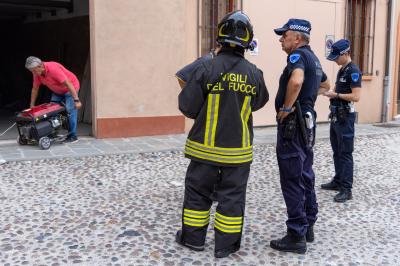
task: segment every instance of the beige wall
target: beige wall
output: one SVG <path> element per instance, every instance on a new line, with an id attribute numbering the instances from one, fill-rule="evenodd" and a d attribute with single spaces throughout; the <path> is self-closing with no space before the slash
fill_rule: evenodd
<path id="1" fill-rule="evenodd" d="M 94 132 L 107 131 L 120 127 L 126 122 L 132 128 L 145 126 L 151 121 L 156 126 L 163 121 L 164 125 L 150 134 L 170 133 L 172 131 L 163 131 L 165 126 L 182 124 L 182 129 L 175 127 L 175 131 L 189 128 L 192 121 L 183 118 L 177 107 L 177 96 L 180 90 L 173 74 L 181 67 L 195 59 L 198 54 L 198 0 L 155 0 L 151 1 L 129 0 L 90 0 L 91 36 L 91 49 L 94 113 Z M 286 61 L 286 55 L 281 49 L 278 39 L 272 29 L 282 26 L 290 17 L 306 18 L 312 22 L 311 46 L 319 58 L 333 86 L 339 67 L 325 59 L 325 38 L 327 34 L 334 35 L 337 40 L 343 37 L 344 29 L 345 0 L 286 0 L 274 1 L 244 0 L 242 9 L 249 15 L 254 26 L 255 36 L 259 41 L 259 54 L 255 56 L 245 55 L 263 71 L 270 94 L 270 102 L 254 115 L 256 125 L 275 125 L 274 99 L 277 91 L 279 78 Z M 357 106 L 359 113 L 359 122 L 377 122 L 381 120 L 383 81 L 385 62 L 387 0 L 376 0 L 377 4 L 373 76 L 368 81 L 364 81 L 361 101 Z M 319 121 L 327 121 L 329 103 L 324 96 L 317 100 L 316 107 Z M 121 135 L 147 134 L 143 128 L 141 132 L 128 131 Z M 118 136 L 118 131 L 110 135 L 105 134 L 100 136 Z M 156 120 L 146 120 L 141 118 L 157 118 Z M 167 116 L 171 120 L 160 119 Z"/>
<path id="2" fill-rule="evenodd" d="M 260 52 L 258 56 L 248 56 L 247 58 L 259 66 L 264 72 L 265 79 L 272 98 L 265 108 L 254 114 L 256 125 L 266 125 L 274 123 L 275 112 L 273 106 L 273 101 L 277 91 L 279 78 L 286 61 L 286 54 L 281 50 L 278 38 L 274 33 L 273 29 L 281 26 L 291 17 L 303 18 L 308 20 L 312 23 L 311 40 L 310 45 L 320 60 L 324 70 L 331 82 L 331 86 L 334 86 L 337 72 L 339 68 L 336 64 L 325 59 L 325 35 L 335 34 L 335 41 L 344 37 L 345 5 L 345 0 L 283 0 L 272 6 L 270 1 L 246 0 L 244 4 L 244 11 L 250 16 L 255 29 L 255 36 L 259 39 L 260 47 Z M 387 1 L 377 0 L 376 24 L 374 54 L 374 75 L 368 79 L 364 80 L 361 101 L 356 104 L 359 115 L 359 123 L 380 122 L 382 110 L 383 81 L 385 66 L 385 55 L 386 35 L 385 31 L 386 23 Z M 327 121 L 329 101 L 324 97 L 319 97 L 316 103 L 316 110 L 318 114 L 318 121 Z"/>
<path id="3" fill-rule="evenodd" d="M 356 105 L 359 113 L 359 123 L 365 123 L 380 122 L 382 117 L 383 87 L 383 81 L 385 73 L 386 42 L 386 32 L 385 30 L 387 26 L 387 0 L 376 0 L 376 20 L 374 37 L 375 41 L 374 46 L 374 58 L 373 75 L 370 80 L 363 80 L 361 98 L 360 102 Z"/>
<path id="4" fill-rule="evenodd" d="M 273 31 L 274 28 L 281 27 L 288 19 L 294 17 L 307 19 L 312 23 L 311 40 L 310 45 L 320 60 L 324 70 L 332 82 L 334 82 L 337 69 L 334 64 L 325 59 L 325 37 L 327 34 L 332 35 L 341 36 L 343 31 L 342 18 L 341 20 L 343 6 L 342 1 L 322 1 L 300 0 L 282 0 L 272 6 L 270 1 L 246 0 L 244 3 L 244 10 L 249 16 L 254 26 L 255 38 L 259 39 L 259 55 L 255 56 L 247 56 L 247 58 L 263 70 L 267 86 L 270 93 L 270 100 L 264 108 L 254 114 L 255 125 L 268 125 L 275 124 L 275 117 L 274 100 L 278 88 L 279 78 L 286 64 L 286 59 L 287 55 L 281 48 L 279 41 L 279 37 Z M 327 121 L 328 109 L 329 102 L 325 97 L 321 97 L 317 100 L 316 107 L 319 121 Z M 318 10 L 318 12 L 310 12 L 310 10 Z"/>
<path id="5" fill-rule="evenodd" d="M 393 73 L 394 73 L 393 77 L 392 90 L 392 100 L 393 106 L 391 114 L 391 118 L 395 117 L 395 116 L 399 115 L 397 101 L 400 83 L 399 84 L 400 75 L 399 77 L 400 69 L 400 4 L 399 0 L 396 4 L 394 12 L 395 12 L 395 26 L 394 24 L 395 30 L 394 32 L 395 34 L 394 38 L 395 42 L 395 55 L 395 59 L 393 62 Z"/>
<path id="6" fill-rule="evenodd" d="M 109 117 L 149 116 L 166 115 L 176 115 L 180 112 L 176 109 L 178 88 L 174 75 L 177 68 L 184 63 L 185 54 L 181 53 L 189 49 L 185 41 L 186 35 L 185 21 L 189 19 L 186 13 L 189 1 L 183 0 L 168 1 L 168 5 L 164 0 L 155 0 L 148 2 L 137 0 L 91 0 L 94 11 L 95 20 L 93 41 L 94 45 L 93 54 L 94 58 L 96 85 L 96 100 L 97 104 L 96 117 L 100 118 Z M 195 10 L 195 5 L 191 8 Z"/>
<path id="7" fill-rule="evenodd" d="M 196 32 L 197 18 L 197 0 L 175 0 L 171 1 L 157 0 L 150 1 L 132 0 L 90 0 L 92 72 L 93 80 L 93 99 L 95 103 L 94 120 L 105 121 L 104 119 L 115 118 L 157 117 L 164 116 L 176 117 L 181 115 L 177 107 L 177 95 L 180 91 L 174 76 L 175 71 L 189 60 L 193 60 L 196 56 L 197 50 Z M 122 126 L 118 124 L 110 124 L 111 120 L 107 120 L 107 129 Z M 95 131 L 100 131 L 100 125 L 94 125 Z M 135 122 L 132 120 L 131 126 L 135 127 Z M 128 136 L 131 129 L 126 129 Z"/>

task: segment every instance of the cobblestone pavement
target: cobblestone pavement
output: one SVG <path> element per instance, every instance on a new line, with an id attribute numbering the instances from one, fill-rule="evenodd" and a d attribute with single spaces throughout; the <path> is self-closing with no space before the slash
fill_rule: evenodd
<path id="1" fill-rule="evenodd" d="M 22 161 L 8 162 L 0 165 L 0 265 L 206 265 L 400 265 L 400 196 L 399 168 L 400 162 L 400 129 L 381 135 L 366 135 L 357 137 L 355 153 L 355 177 L 353 195 L 354 199 L 344 204 L 333 203 L 334 192 L 320 191 L 319 185 L 329 180 L 333 172 L 330 146 L 327 139 L 318 139 L 315 148 L 315 170 L 317 178 L 317 195 L 319 202 L 319 219 L 315 227 L 316 241 L 308 245 L 308 252 L 304 255 L 278 252 L 269 248 L 269 241 L 284 235 L 286 212 L 280 189 L 274 144 L 257 144 L 248 187 L 244 233 L 241 250 L 228 258 L 213 259 L 213 227 L 210 223 L 205 251 L 195 253 L 179 246 L 174 241 L 174 233 L 180 228 L 184 175 L 189 161 L 184 158 L 181 151 L 170 151 L 81 157 L 52 160 Z"/>

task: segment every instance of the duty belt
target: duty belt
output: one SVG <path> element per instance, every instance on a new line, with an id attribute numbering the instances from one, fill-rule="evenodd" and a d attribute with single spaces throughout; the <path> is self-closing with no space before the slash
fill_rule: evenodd
<path id="1" fill-rule="evenodd" d="M 347 103 L 349 104 L 335 105 L 331 105 L 329 106 L 330 110 L 331 113 L 336 114 L 341 111 L 343 112 L 344 111 L 347 113 L 354 113 L 355 111 L 355 109 L 353 103 Z"/>

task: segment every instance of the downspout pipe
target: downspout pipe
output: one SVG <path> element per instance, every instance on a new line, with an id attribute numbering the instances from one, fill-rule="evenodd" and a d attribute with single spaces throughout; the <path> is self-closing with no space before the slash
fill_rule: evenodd
<path id="1" fill-rule="evenodd" d="M 396 1 L 389 0 L 388 5 L 387 33 L 386 52 L 386 57 L 385 74 L 383 88 L 384 89 L 383 94 L 383 101 L 382 106 L 383 106 L 381 122 L 388 122 L 388 118 L 390 106 L 390 95 L 391 95 L 390 91 L 392 87 L 393 81 L 393 60 L 395 55 L 393 50 L 394 44 L 394 35 L 395 11 L 394 13 Z"/>

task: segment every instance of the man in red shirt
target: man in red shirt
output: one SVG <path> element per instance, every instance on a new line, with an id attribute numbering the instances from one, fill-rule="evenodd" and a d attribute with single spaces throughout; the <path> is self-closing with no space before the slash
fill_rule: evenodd
<path id="1" fill-rule="evenodd" d="M 69 135 L 65 142 L 77 142 L 77 110 L 81 108 L 82 105 L 78 97 L 78 93 L 80 85 L 76 76 L 60 64 L 56 62 L 42 62 L 38 57 L 31 56 L 26 59 L 25 67 L 33 73 L 33 84 L 31 96 L 30 107 L 34 106 L 36 101 L 40 85 L 42 84 L 48 87 L 52 92 L 51 102 L 65 102 L 66 109 L 70 116 L 69 118 L 70 130 Z"/>

